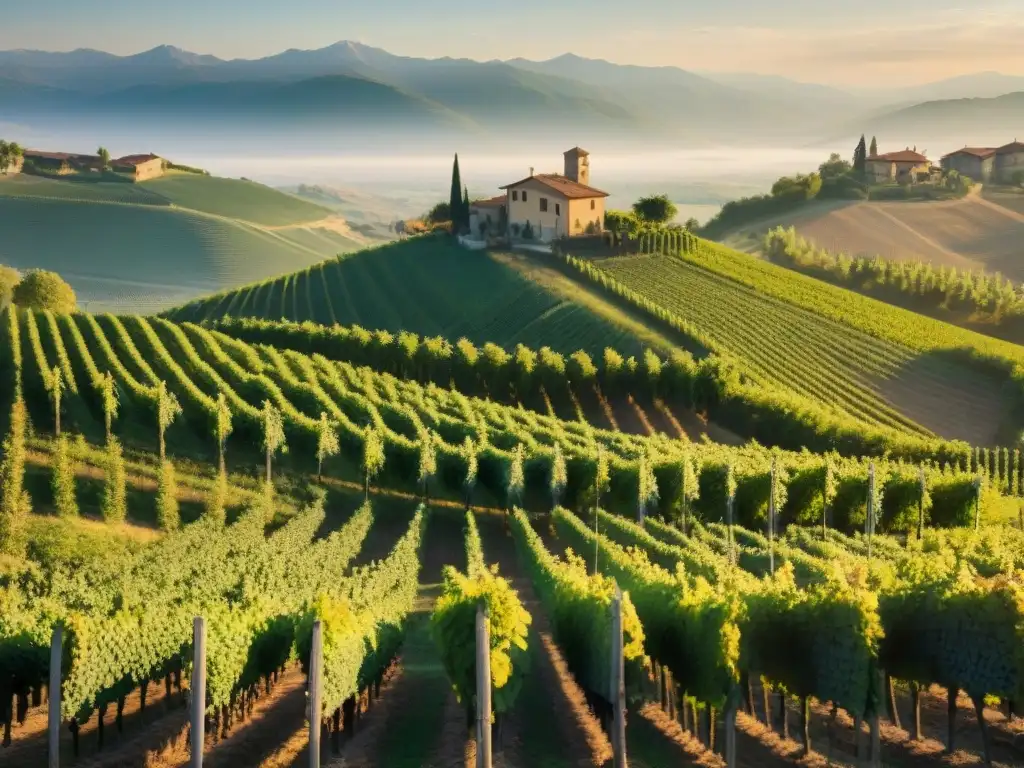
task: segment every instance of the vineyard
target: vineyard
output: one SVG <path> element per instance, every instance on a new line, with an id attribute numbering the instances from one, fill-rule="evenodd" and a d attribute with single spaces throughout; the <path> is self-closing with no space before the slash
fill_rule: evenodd
<path id="1" fill-rule="evenodd" d="M 473 513 L 407 503 L 379 512 L 377 500 L 328 517 L 322 492 L 282 525 L 266 528 L 268 509 L 256 503 L 229 523 L 210 514 L 152 543 L 112 552 L 37 554 L 9 563 L 0 591 L 0 671 L 10 683 L 5 765 L 32 766 L 44 761 L 50 626 L 63 625 L 61 764 L 139 764 L 182 765 L 188 762 L 186 711 L 193 679 L 192 615 L 206 619 L 206 763 L 213 765 L 305 765 L 308 727 L 296 702 L 308 672 L 313 622 L 323 629 L 321 752 L 323 764 L 398 765 L 474 764 L 472 614 L 480 603 L 489 607 L 494 743 L 508 765 L 602 765 L 610 756 L 609 728 L 613 718 L 610 607 L 620 586 L 626 701 L 625 749 L 636 766 L 697 764 L 713 753 L 732 754 L 738 765 L 796 765 L 806 751 L 847 766 L 877 755 L 886 763 L 931 757 L 936 765 L 943 745 L 963 764 L 1018 765 L 1022 753 L 1013 741 L 1024 729 L 1013 708 L 1023 692 L 1024 534 L 1010 530 L 930 531 L 905 543 L 880 534 L 870 538 L 795 526 L 775 536 L 692 518 L 682 526 L 646 517 L 641 525 L 604 512 L 579 517 L 561 506 L 547 515 Z M 971 728 L 971 706 L 986 720 Z M 401 726 L 408 739 L 388 738 Z"/>
<path id="2" fill-rule="evenodd" d="M 581 348 L 594 355 L 610 345 L 630 354 L 640 353 L 639 345 L 629 334 L 578 304 L 550 292 L 485 254 L 471 254 L 443 237 L 420 237 L 340 257 L 307 269 L 253 285 L 207 297 L 165 313 L 171 319 L 197 322 L 231 316 L 359 326 L 396 332 L 407 331 L 427 336 L 464 337 L 477 344 L 491 342 L 510 349 L 519 343 L 534 347 L 548 346 L 558 352 L 569 353 Z"/>

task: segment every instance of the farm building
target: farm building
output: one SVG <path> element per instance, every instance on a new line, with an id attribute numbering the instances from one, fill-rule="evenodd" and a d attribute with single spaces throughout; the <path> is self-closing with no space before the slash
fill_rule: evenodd
<path id="1" fill-rule="evenodd" d="M 993 174 L 1000 181 L 1006 183 L 1024 183 L 1024 143 L 1015 140 L 994 150 L 995 156 Z"/>
<path id="2" fill-rule="evenodd" d="M 24 152 L 24 161 L 43 171 L 60 175 L 65 175 L 82 171 L 99 170 L 100 162 L 97 155 L 85 155 L 61 152 L 50 152 L 27 149 Z"/>
<path id="3" fill-rule="evenodd" d="M 988 182 L 992 176 L 996 154 L 996 150 L 992 148 L 977 148 L 965 147 L 942 157 L 940 163 L 943 170 L 947 172 L 955 170 L 963 176 L 967 176 L 976 182 Z"/>
<path id="4" fill-rule="evenodd" d="M 528 177 L 501 187 L 506 193 L 505 207 L 509 235 L 522 238 L 524 232 L 532 232 L 532 238 L 546 242 L 558 237 L 590 234 L 601 231 L 603 227 L 605 199 L 609 194 L 589 185 L 589 153 L 577 146 L 564 153 L 564 174 L 534 174 L 532 167 Z"/>
<path id="5" fill-rule="evenodd" d="M 470 205 L 470 232 L 475 235 L 485 236 L 504 234 L 507 212 L 506 205 L 507 195 L 501 195 L 490 199 L 473 201 Z"/>
<path id="6" fill-rule="evenodd" d="M 164 172 L 164 160 L 153 154 L 142 154 L 125 156 L 112 161 L 111 165 L 115 171 L 132 175 L 135 181 L 144 181 L 162 176 Z"/>
<path id="7" fill-rule="evenodd" d="M 928 174 L 931 169 L 931 164 L 927 157 L 908 147 L 905 150 L 869 156 L 866 162 L 867 174 L 877 183 L 883 183 L 893 181 L 914 181 L 918 174 Z"/>

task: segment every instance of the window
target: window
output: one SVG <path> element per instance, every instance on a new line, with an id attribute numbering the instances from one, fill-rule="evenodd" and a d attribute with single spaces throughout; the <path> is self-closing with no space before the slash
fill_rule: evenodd
<path id="1" fill-rule="evenodd" d="M 540 212 L 548 212 L 548 199 L 542 197 L 539 202 L 540 204 Z"/>
<path id="2" fill-rule="evenodd" d="M 522 198 L 523 202 L 526 202 L 527 200 L 527 191 L 525 190 L 523 190 L 522 194 Z"/>
<path id="3" fill-rule="evenodd" d="M 518 201 L 518 191 L 514 190 L 512 192 L 512 200 L 514 201 Z"/>
<path id="4" fill-rule="evenodd" d="M 596 201 L 592 199 L 590 202 L 590 206 L 591 210 L 595 210 L 596 208 Z"/>
<path id="5" fill-rule="evenodd" d="M 560 216 L 560 203 L 556 203 L 555 206 L 555 212 L 556 216 Z"/>

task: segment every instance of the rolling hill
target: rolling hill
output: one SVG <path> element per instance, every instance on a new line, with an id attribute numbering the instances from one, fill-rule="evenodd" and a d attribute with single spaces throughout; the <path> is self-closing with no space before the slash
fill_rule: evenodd
<path id="1" fill-rule="evenodd" d="M 786 214 L 760 220 L 738 228 L 721 238 L 724 243 L 752 253 L 760 253 L 764 233 L 777 226 L 792 227 L 821 247 L 854 255 L 880 256 L 891 260 L 917 260 L 964 269 L 980 269 L 1001 274 L 1017 282 L 1024 282 L 1024 265 L 1020 258 L 1020 245 L 1024 240 L 1024 194 L 1010 189 L 984 189 L 979 193 L 952 201 L 864 202 L 829 201 L 816 202 Z"/>
<path id="2" fill-rule="evenodd" d="M 4 233 L 0 261 L 20 269 L 41 268 L 60 272 L 75 289 L 83 309 L 120 312 L 156 312 L 198 296 L 300 268 L 366 243 L 365 237 L 348 229 L 344 220 L 326 208 L 251 182 L 186 174 L 174 174 L 141 184 L 18 176 L 0 179 L 0 228 Z"/>

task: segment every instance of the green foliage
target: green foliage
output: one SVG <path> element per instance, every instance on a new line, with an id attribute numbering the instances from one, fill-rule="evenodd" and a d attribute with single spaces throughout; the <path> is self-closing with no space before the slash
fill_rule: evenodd
<path id="1" fill-rule="evenodd" d="M 632 211 L 621 211 L 609 209 L 605 211 L 604 226 L 608 231 L 618 234 L 635 234 L 641 229 L 642 225 L 636 213 Z"/>
<path id="2" fill-rule="evenodd" d="M 318 430 L 317 449 L 316 453 L 318 464 L 318 475 L 322 472 L 322 462 L 327 458 L 338 454 L 340 446 L 336 429 L 328 420 L 328 416 L 325 412 L 321 412 L 320 420 L 318 426 Z"/>
<path id="3" fill-rule="evenodd" d="M 443 588 L 431 617 L 432 632 L 440 651 L 441 659 L 458 699 L 465 706 L 468 720 L 475 708 L 476 674 L 476 616 L 479 605 L 486 607 L 490 636 L 490 658 L 493 710 L 498 716 L 509 710 L 518 695 L 528 662 L 527 643 L 528 628 L 532 619 L 509 582 L 497 575 L 497 568 L 490 570 L 484 565 L 474 518 L 471 512 L 467 512 L 467 548 L 468 576 L 449 566 L 445 566 Z"/>
<path id="4" fill-rule="evenodd" d="M 21 280 L 21 275 L 16 269 L 4 265 L 0 265 L 0 310 L 12 302 L 14 289 Z"/>
<path id="5" fill-rule="evenodd" d="M 640 198 L 632 205 L 633 214 L 641 221 L 651 224 L 664 224 L 674 219 L 678 212 L 677 208 L 671 201 L 667 195 L 662 194 Z"/>
<path id="6" fill-rule="evenodd" d="M 868 153 L 864 134 L 862 135 L 854 150 L 852 166 L 853 170 L 860 175 L 866 173 Z"/>
<path id="7" fill-rule="evenodd" d="M 0 554 L 18 555 L 24 550 L 27 518 L 31 510 L 31 500 L 24 486 L 26 451 L 25 441 L 28 417 L 24 402 L 18 397 L 11 406 L 8 432 L 3 443 L 0 461 Z"/>
<path id="8" fill-rule="evenodd" d="M 76 493 L 76 487 L 77 483 L 71 444 L 66 436 L 62 435 L 55 442 L 52 460 L 52 479 L 51 484 L 55 509 L 58 516 L 64 518 L 77 518 L 79 510 Z"/>
<path id="9" fill-rule="evenodd" d="M 549 488 L 552 500 L 552 506 L 557 507 L 560 502 L 567 483 L 567 469 L 564 457 L 562 453 L 561 446 L 556 444 L 550 467 L 549 476 Z"/>
<path id="10" fill-rule="evenodd" d="M 374 478 L 383 470 L 385 463 L 385 450 L 382 435 L 376 430 L 372 428 L 367 428 L 364 438 L 362 468 L 368 482 Z"/>
<path id="11" fill-rule="evenodd" d="M 183 411 L 176 395 L 168 390 L 165 382 L 161 380 L 158 384 L 156 402 L 159 445 L 159 453 L 162 461 L 166 454 L 165 441 L 165 434 L 167 429 Z"/>
<path id="12" fill-rule="evenodd" d="M 105 522 L 118 524 L 124 522 L 127 515 L 127 504 L 126 471 L 121 444 L 116 437 L 112 437 L 108 442 L 106 449 L 106 457 L 105 476 L 101 502 L 101 512 Z"/>
<path id="13" fill-rule="evenodd" d="M 56 273 L 44 270 L 34 269 L 26 272 L 19 282 L 14 287 L 12 293 L 12 302 L 23 308 L 35 310 L 47 310 L 60 313 L 73 312 L 77 307 L 77 299 L 72 288 Z"/>
<path id="14" fill-rule="evenodd" d="M 204 517 L 223 525 L 226 520 L 226 511 L 228 500 L 228 483 L 226 469 L 221 466 L 214 481 L 206 501 Z"/>
<path id="15" fill-rule="evenodd" d="M 161 463 L 156 502 L 157 508 L 157 522 L 162 531 L 173 531 L 180 527 L 181 523 L 177 495 L 177 485 L 173 463 L 166 459 Z"/>
<path id="16" fill-rule="evenodd" d="M 451 182 L 451 186 L 449 204 L 453 232 L 458 233 L 461 229 L 465 219 L 468 215 L 468 210 L 463 210 L 463 198 L 464 186 L 461 179 L 457 152 L 454 158 Z"/>
<path id="17" fill-rule="evenodd" d="M 226 398 L 223 392 L 219 392 L 217 397 L 215 427 L 215 436 L 217 440 L 220 460 L 222 465 L 224 461 L 224 450 L 225 444 L 232 431 L 232 414 Z"/>
<path id="18" fill-rule="evenodd" d="M 509 507 L 513 506 L 516 502 L 521 503 L 525 485 L 524 460 L 525 458 L 523 444 L 518 444 L 513 452 L 512 459 L 510 464 L 506 486 L 506 495 L 507 503 Z"/>

